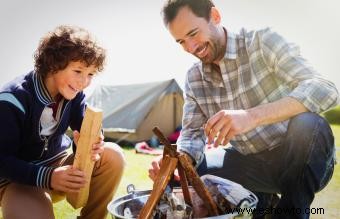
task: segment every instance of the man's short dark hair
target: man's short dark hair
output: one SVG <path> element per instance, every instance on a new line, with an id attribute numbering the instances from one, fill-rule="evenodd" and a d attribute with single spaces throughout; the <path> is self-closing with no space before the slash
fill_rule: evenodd
<path id="1" fill-rule="evenodd" d="M 74 26 L 58 26 L 53 31 L 48 33 L 42 38 L 38 47 L 34 54 L 35 64 L 35 72 L 44 78 L 45 78 L 48 73 L 53 73 L 65 69 L 71 61 L 79 61 L 84 63 L 88 66 L 94 65 L 97 71 L 102 71 L 106 55 L 105 54 L 105 50 L 97 44 L 88 31 L 82 28 Z"/>
<path id="2" fill-rule="evenodd" d="M 211 8 L 215 6 L 213 2 L 210 0 L 167 0 L 162 10 L 163 20 L 165 25 L 167 26 L 176 16 L 180 8 L 186 7 L 186 6 L 190 8 L 195 15 L 199 17 L 204 17 L 208 22 L 210 19 L 210 14 Z"/>

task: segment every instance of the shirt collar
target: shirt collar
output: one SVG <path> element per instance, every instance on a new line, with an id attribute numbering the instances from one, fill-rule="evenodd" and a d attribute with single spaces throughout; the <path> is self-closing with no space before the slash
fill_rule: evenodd
<path id="1" fill-rule="evenodd" d="M 41 76 L 34 72 L 33 75 L 33 79 L 35 92 L 38 99 L 43 105 L 47 105 L 47 106 L 55 103 L 55 102 L 49 93 L 45 85 Z"/>
<path id="2" fill-rule="evenodd" d="M 237 43 L 236 37 L 238 36 L 232 32 L 228 31 L 225 29 L 226 34 L 227 32 L 227 37 L 226 52 L 224 56 L 225 59 L 236 59 L 237 55 Z"/>

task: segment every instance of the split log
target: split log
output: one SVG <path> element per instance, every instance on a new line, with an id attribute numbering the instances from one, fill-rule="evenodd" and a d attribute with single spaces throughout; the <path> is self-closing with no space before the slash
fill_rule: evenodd
<path id="1" fill-rule="evenodd" d="M 161 197 L 161 196 L 164 192 L 166 187 L 168 184 L 173 173 L 176 168 L 178 160 L 177 158 L 173 158 L 166 155 L 163 159 L 162 164 L 160 168 L 160 170 L 154 182 L 152 191 L 146 203 L 140 212 L 139 216 L 137 217 L 140 219 L 150 219 L 156 205 L 159 201 Z"/>
<path id="2" fill-rule="evenodd" d="M 208 190 L 206 189 L 204 184 L 197 173 L 196 172 L 194 168 L 188 159 L 186 154 L 180 154 L 178 157 L 180 163 L 183 168 L 185 173 L 186 173 L 187 178 L 192 186 L 196 191 L 199 196 L 202 200 L 210 215 L 211 216 L 216 216 L 219 214 L 218 211 L 217 206 Z"/>
<path id="3" fill-rule="evenodd" d="M 188 182 L 185 171 L 184 170 L 180 162 L 179 161 L 177 167 L 180 178 L 180 182 L 183 193 L 183 196 L 186 204 L 191 205 L 189 206 L 193 207 L 193 204 L 189 190 Z"/>
<path id="4" fill-rule="evenodd" d="M 91 178 L 94 165 L 95 162 L 91 159 L 91 152 L 93 144 L 97 142 L 100 136 L 102 120 L 102 111 L 91 107 L 87 106 L 81 128 L 80 135 L 79 139 L 77 143 L 77 148 L 74 160 L 73 167 L 80 170 L 84 172 L 87 180 L 85 187 L 81 188 L 79 193 L 67 193 L 67 201 L 76 209 L 85 206 L 87 202 L 89 193 L 90 183 Z"/>

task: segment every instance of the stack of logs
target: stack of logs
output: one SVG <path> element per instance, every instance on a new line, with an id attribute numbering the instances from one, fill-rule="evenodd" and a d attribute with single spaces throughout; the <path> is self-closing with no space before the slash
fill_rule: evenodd
<path id="1" fill-rule="evenodd" d="M 185 153 L 181 153 L 177 152 L 177 146 L 169 142 L 161 132 L 157 126 L 152 130 L 156 134 L 160 141 L 164 145 L 163 158 L 159 173 L 154 181 L 153 189 L 146 203 L 140 212 L 138 219 L 150 219 L 155 208 L 166 188 L 173 176 L 175 170 L 177 167 L 180 178 L 180 183 L 183 191 L 183 195 L 185 203 L 193 207 L 192 205 L 193 203 L 190 195 L 188 181 L 191 185 L 203 202 L 206 209 L 208 210 L 209 216 L 216 216 L 219 214 L 217 206 L 208 190 L 205 188 L 204 184 L 196 172 L 190 161 L 190 158 Z"/>

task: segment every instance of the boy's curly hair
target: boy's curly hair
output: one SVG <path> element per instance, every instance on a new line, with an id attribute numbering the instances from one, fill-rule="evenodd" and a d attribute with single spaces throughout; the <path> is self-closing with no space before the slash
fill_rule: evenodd
<path id="1" fill-rule="evenodd" d="M 44 78 L 45 78 L 48 73 L 56 73 L 57 71 L 65 69 L 71 61 L 79 61 L 84 62 L 87 66 L 94 65 L 97 69 L 97 71 L 102 71 L 104 66 L 105 56 L 106 58 L 105 50 L 97 44 L 88 31 L 79 27 L 62 25 L 58 27 L 51 32 L 47 33 L 41 40 L 39 45 L 34 55 L 35 63 L 35 72 Z"/>

